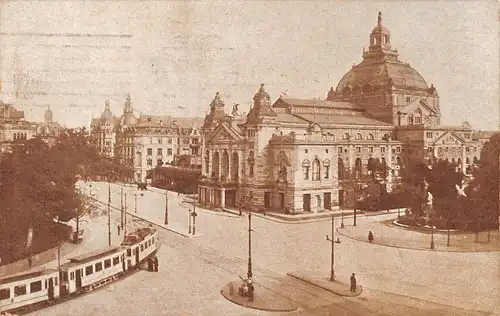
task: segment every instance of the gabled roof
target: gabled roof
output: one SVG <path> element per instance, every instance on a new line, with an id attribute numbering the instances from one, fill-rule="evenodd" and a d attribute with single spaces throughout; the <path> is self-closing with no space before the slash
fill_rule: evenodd
<path id="1" fill-rule="evenodd" d="M 345 109 L 360 110 L 364 110 L 364 108 L 354 103 L 341 101 L 331 101 L 315 99 L 306 99 L 286 98 L 280 97 L 273 105 L 273 107 L 285 107 L 287 108 L 291 106 L 302 107 L 319 107 L 328 108 Z"/>
<path id="2" fill-rule="evenodd" d="M 448 130 L 436 139 L 433 144 L 438 144 L 441 140 L 450 135 L 452 136 L 458 140 L 462 143 L 466 143 L 467 141 L 462 137 L 458 134 L 456 133 L 452 130 Z"/>
<path id="3" fill-rule="evenodd" d="M 243 140 L 243 138 L 241 132 L 238 127 L 227 125 L 229 124 L 224 123 L 220 123 L 216 128 L 211 134 L 208 139 L 208 142 L 212 142 L 217 140 L 223 135 L 229 139 L 227 140 L 239 141 Z"/>
<path id="4" fill-rule="evenodd" d="M 409 113 L 413 112 L 418 108 L 421 106 L 428 110 L 429 111 L 435 114 L 438 114 L 436 110 L 435 110 L 424 101 L 426 100 L 419 99 L 417 100 L 415 100 L 404 107 L 403 110 L 404 113 Z"/>

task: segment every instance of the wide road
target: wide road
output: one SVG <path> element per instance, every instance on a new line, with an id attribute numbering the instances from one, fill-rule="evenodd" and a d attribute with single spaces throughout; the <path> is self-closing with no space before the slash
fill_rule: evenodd
<path id="1" fill-rule="evenodd" d="M 339 297 L 314 287 L 284 276 L 289 271 L 323 271 L 328 276 L 330 261 L 330 245 L 325 239 L 325 234 L 331 234 L 330 221 L 296 224 L 284 224 L 253 216 L 253 245 L 254 279 L 262 284 L 276 287 L 288 297 L 300 304 L 300 310 L 289 315 L 327 315 L 335 310 L 335 315 L 478 315 L 461 310 L 453 310 L 452 306 L 473 310 L 500 311 L 499 253 L 451 253 L 409 250 L 380 246 L 354 241 L 341 237 L 342 244 L 336 244 L 336 273 L 342 279 L 346 280 L 353 271 L 365 289 L 362 297 L 349 299 Z M 242 308 L 227 301 L 220 294 L 220 289 L 226 283 L 246 274 L 246 264 L 248 249 L 247 217 L 231 217 L 200 211 L 197 220 L 197 232 L 202 234 L 191 239 L 167 232 L 161 234 L 163 246 L 159 255 L 161 271 L 157 273 L 141 272 L 110 287 L 45 311 L 52 315 L 66 315 L 71 312 L 80 315 L 184 315 L 267 315 L 267 313 Z M 165 196 L 158 193 L 141 191 L 145 195 L 138 198 L 138 215 L 147 213 L 150 217 L 156 213 L 160 220 L 164 214 Z M 187 210 L 181 206 L 175 195 L 171 194 L 169 199 L 170 221 L 175 227 L 187 226 Z M 107 200 L 107 184 L 93 184 L 94 195 L 102 200 Z M 112 203 L 118 207 L 120 202 L 118 185 L 112 185 Z M 134 188 L 123 188 L 128 194 L 129 212 L 133 204 L 133 195 L 139 192 Z M 368 221 L 381 220 L 384 216 L 358 218 L 359 226 Z M 345 224 L 351 224 L 353 220 L 346 220 Z"/>

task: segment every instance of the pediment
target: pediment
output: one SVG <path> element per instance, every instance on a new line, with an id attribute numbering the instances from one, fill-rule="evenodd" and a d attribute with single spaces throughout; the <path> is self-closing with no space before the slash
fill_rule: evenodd
<path id="1" fill-rule="evenodd" d="M 406 106 L 404 107 L 402 112 L 406 114 L 414 113 L 418 110 L 416 109 L 421 109 L 421 110 L 424 115 L 428 114 L 432 114 L 437 115 L 438 113 L 422 99 L 420 99 L 412 102 Z"/>
<path id="2" fill-rule="evenodd" d="M 212 134 L 209 138 L 208 142 L 211 143 L 223 143 L 239 141 L 242 139 L 238 132 L 232 129 L 231 127 L 224 124 L 219 124 Z"/>
<path id="3" fill-rule="evenodd" d="M 437 140 L 433 143 L 436 145 L 460 145 L 466 143 L 466 140 L 454 132 L 452 131 L 448 131 L 436 139 Z"/>

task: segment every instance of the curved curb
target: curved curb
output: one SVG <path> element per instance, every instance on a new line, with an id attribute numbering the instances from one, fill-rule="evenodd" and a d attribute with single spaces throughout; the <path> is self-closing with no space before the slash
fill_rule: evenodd
<path id="1" fill-rule="evenodd" d="M 287 273 L 287 275 L 301 281 L 312 285 L 320 288 L 337 295 L 344 297 L 357 297 L 361 295 L 363 291 L 363 289 L 362 285 L 359 285 L 359 292 L 357 291 L 353 293 L 349 293 L 348 295 L 337 290 L 324 286 L 317 282 L 312 281 L 302 277 L 294 275 L 293 273 Z M 348 286 L 343 283 L 338 281 L 334 281 L 342 284 L 346 286 L 346 287 Z"/>
<path id="2" fill-rule="evenodd" d="M 397 227 L 418 232 L 430 232 L 433 230 L 430 228 L 418 226 L 412 226 L 404 224 L 399 223 L 397 219 L 392 222 L 392 224 Z M 448 230 L 439 229 L 434 229 L 434 233 L 437 234 L 444 234 L 448 232 Z M 450 234 L 455 234 L 463 232 L 463 231 L 458 230 L 454 229 L 450 229 Z"/>
<path id="3" fill-rule="evenodd" d="M 373 242 L 369 244 L 371 244 L 379 246 L 395 248 L 400 249 L 404 249 L 418 251 L 438 252 L 455 253 L 483 253 L 500 252 L 500 249 L 494 250 L 442 250 L 438 249 L 420 248 L 415 248 L 403 246 L 398 246 L 387 244 Z M 349 239 L 365 243 L 369 243 L 370 242 L 363 240 L 365 239 L 359 239 L 343 233 L 339 230 L 341 228 L 337 228 L 336 230 L 338 234 L 339 234 Z"/>
<path id="4" fill-rule="evenodd" d="M 284 297 L 282 301 L 288 303 L 289 307 L 271 308 L 273 307 L 265 307 L 266 303 L 259 304 L 255 300 L 251 302 L 246 298 L 242 297 L 237 294 L 232 295 L 230 288 L 238 288 L 242 281 L 232 281 L 225 285 L 221 290 L 221 295 L 229 301 L 237 305 L 247 308 L 270 312 L 292 312 L 298 309 L 298 305 L 292 301 Z M 260 292 L 264 290 L 271 292 L 273 292 L 264 288 L 255 283 L 256 288 L 255 292 Z M 273 300 L 271 296 L 263 295 L 270 301 L 269 305 L 277 301 Z"/>

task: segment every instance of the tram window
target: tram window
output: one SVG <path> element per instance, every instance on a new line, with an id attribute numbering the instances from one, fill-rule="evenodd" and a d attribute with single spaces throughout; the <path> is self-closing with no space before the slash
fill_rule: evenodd
<path id="1" fill-rule="evenodd" d="M 32 282 L 30 285 L 30 293 L 38 292 L 42 290 L 42 282 L 40 281 L 35 281 L 37 282 Z"/>
<path id="2" fill-rule="evenodd" d="M 104 268 L 107 268 L 111 267 L 111 259 L 106 259 L 104 262 Z"/>
<path id="3" fill-rule="evenodd" d="M 14 288 L 14 292 L 16 297 L 18 296 L 25 295 L 26 293 L 26 285 L 18 285 L 20 286 L 15 286 Z"/>
<path id="4" fill-rule="evenodd" d="M 144 246 L 142 243 L 140 246 L 140 251 L 142 252 L 144 250 Z"/>
<path id="5" fill-rule="evenodd" d="M 70 272 L 70 280 L 74 280 L 75 276 L 75 272 Z"/>
<path id="6" fill-rule="evenodd" d="M 118 265 L 119 263 L 119 257 L 114 257 L 113 260 L 113 265 Z"/>
<path id="7" fill-rule="evenodd" d="M 93 267 L 91 264 L 89 267 L 88 265 L 85 269 L 86 271 L 85 275 L 91 275 L 93 272 Z"/>
<path id="8" fill-rule="evenodd" d="M 131 256 L 131 250 L 129 247 L 127 250 L 127 256 Z"/>
<path id="9" fill-rule="evenodd" d="M 54 285 L 57 286 L 58 286 L 58 277 L 55 277 Z"/>
<path id="10" fill-rule="evenodd" d="M 153 244 L 155 241 L 154 235 L 151 240 L 152 240 Z"/>
<path id="11" fill-rule="evenodd" d="M 68 281 L 68 273 L 67 271 L 63 271 L 62 274 L 61 280 L 64 281 Z"/>
<path id="12" fill-rule="evenodd" d="M 10 297 L 10 289 L 0 289 L 0 300 L 9 299 Z"/>
<path id="13" fill-rule="evenodd" d="M 102 270 L 102 262 L 99 262 L 95 264 L 95 271 L 97 272 Z"/>
<path id="14" fill-rule="evenodd" d="M 47 283 L 47 279 L 45 279 L 44 285 L 44 289 L 47 289 L 47 285 L 48 287 Z"/>

